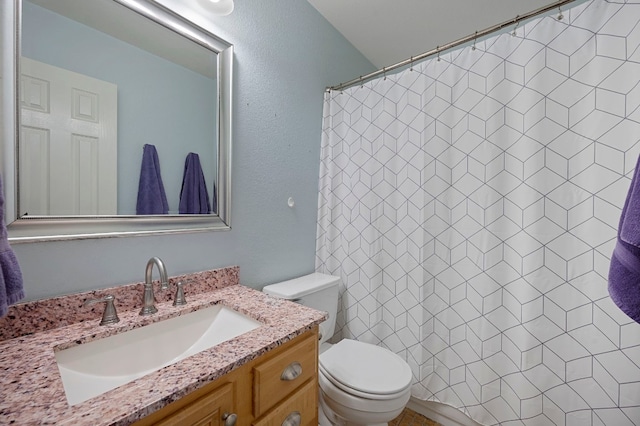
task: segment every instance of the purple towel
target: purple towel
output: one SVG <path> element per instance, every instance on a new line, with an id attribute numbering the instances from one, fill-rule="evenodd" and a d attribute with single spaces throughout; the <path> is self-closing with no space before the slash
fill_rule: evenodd
<path id="1" fill-rule="evenodd" d="M 161 176 L 159 160 L 155 145 L 145 144 L 143 148 L 143 152 L 136 209 L 136 214 L 141 215 L 168 214 L 168 204 Z"/>
<path id="2" fill-rule="evenodd" d="M 182 186 L 180 194 L 179 211 L 180 214 L 210 214 L 211 210 L 209 201 L 209 197 L 203 172 L 201 166 L 198 154 L 194 153 L 189 153 L 186 158 L 185 163 Z"/>
<path id="3" fill-rule="evenodd" d="M 25 296 L 23 288 L 23 280 L 21 270 L 14 252 L 8 242 L 7 235 L 7 231 L 4 220 L 4 194 L 2 186 L 2 181 L 0 178 L 0 317 L 6 316 L 8 310 L 8 306 L 16 303 Z"/>
<path id="4" fill-rule="evenodd" d="M 213 213 L 217 213 L 217 192 L 215 182 L 214 182 L 213 186 L 212 205 L 212 211 Z"/>
<path id="5" fill-rule="evenodd" d="M 619 224 L 617 242 L 612 255 L 609 273 L 608 286 L 609 294 L 616 305 L 633 320 L 640 323 L 640 177 L 640 159 L 639 157 L 622 212 Z"/>

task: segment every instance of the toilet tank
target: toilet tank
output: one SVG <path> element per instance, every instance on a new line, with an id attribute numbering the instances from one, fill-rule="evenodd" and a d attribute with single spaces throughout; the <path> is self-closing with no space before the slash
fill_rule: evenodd
<path id="1" fill-rule="evenodd" d="M 314 273 L 286 281 L 265 286 L 261 291 L 276 297 L 296 302 L 309 307 L 322 311 L 328 312 L 329 315 L 327 320 L 320 324 L 320 342 L 321 344 L 334 335 L 337 310 L 339 285 L 340 283 L 340 277 L 319 273 Z"/>

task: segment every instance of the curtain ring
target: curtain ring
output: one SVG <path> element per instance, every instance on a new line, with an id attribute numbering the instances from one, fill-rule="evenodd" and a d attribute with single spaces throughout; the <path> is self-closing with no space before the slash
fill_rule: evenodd
<path id="1" fill-rule="evenodd" d="M 362 89 L 363 87 L 363 79 L 362 74 L 359 79 L 360 79 L 361 87 Z"/>
<path id="2" fill-rule="evenodd" d="M 558 19 L 559 21 L 563 19 L 564 17 L 564 15 L 562 13 L 561 8 L 562 7 L 558 6 L 558 13 L 559 13 L 557 17 L 557 21 Z"/>
<path id="3" fill-rule="evenodd" d="M 515 19 L 516 23 L 516 24 L 512 33 L 513 38 L 514 37 L 517 36 L 517 29 L 519 25 L 519 15 L 517 15 Z"/>
<path id="4" fill-rule="evenodd" d="M 437 60 L 439 63 L 440 59 L 440 50 L 439 46 L 436 47 L 437 55 Z"/>
<path id="5" fill-rule="evenodd" d="M 411 56 L 410 59 L 410 71 L 413 71 L 413 56 Z"/>
<path id="6" fill-rule="evenodd" d="M 477 36 L 478 31 L 475 31 L 475 35 L 472 48 L 472 51 L 475 51 L 476 50 L 476 46 Z"/>
<path id="7" fill-rule="evenodd" d="M 386 76 L 386 67 L 383 67 L 383 77 L 384 75 L 383 81 L 386 81 L 387 77 Z"/>

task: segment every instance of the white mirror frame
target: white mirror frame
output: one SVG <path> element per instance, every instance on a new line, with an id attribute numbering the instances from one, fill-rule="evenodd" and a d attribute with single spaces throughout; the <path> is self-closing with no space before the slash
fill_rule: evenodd
<path id="1" fill-rule="evenodd" d="M 186 37 L 217 54 L 217 76 L 218 105 L 217 126 L 218 131 L 217 150 L 218 162 L 216 188 L 218 215 L 77 216 L 18 217 L 17 202 L 18 187 L 17 144 L 19 133 L 19 95 L 21 20 L 22 0 L 13 0 L 13 13 L 8 13 L 11 2 L 6 2 L 3 11 L 1 24 L 7 23 L 9 14 L 13 17 L 13 31 L 2 30 L 2 75 L 12 76 L 2 83 L 3 100 L 1 105 L 3 126 L 2 166 L 6 198 L 5 213 L 10 243 L 113 237 L 136 236 L 209 231 L 230 229 L 231 183 L 233 46 L 152 0 L 111 0 Z M 5 100 L 10 99 L 11 104 Z"/>

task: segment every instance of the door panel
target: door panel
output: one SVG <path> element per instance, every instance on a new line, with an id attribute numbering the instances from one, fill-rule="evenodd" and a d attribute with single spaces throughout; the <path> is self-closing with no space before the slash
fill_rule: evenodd
<path id="1" fill-rule="evenodd" d="M 117 86 L 113 84 L 25 58 L 21 59 L 21 134 L 19 151 L 20 165 L 20 215 L 117 215 Z"/>

